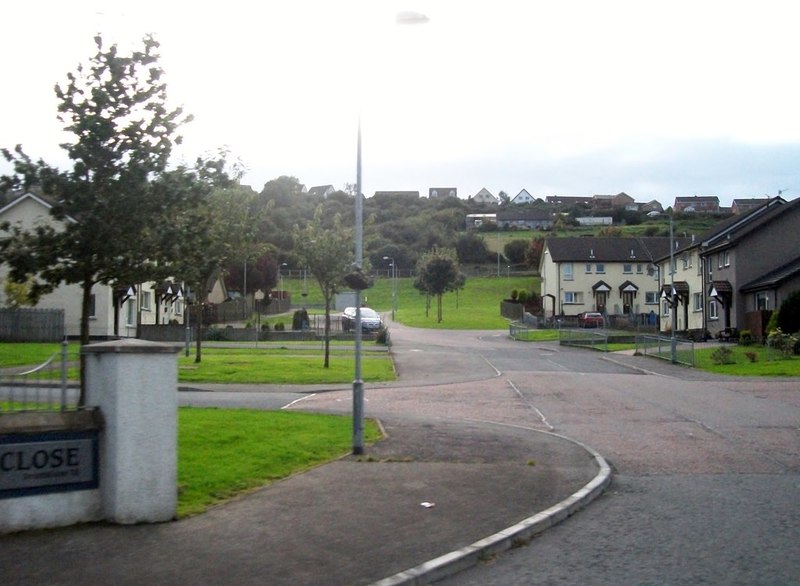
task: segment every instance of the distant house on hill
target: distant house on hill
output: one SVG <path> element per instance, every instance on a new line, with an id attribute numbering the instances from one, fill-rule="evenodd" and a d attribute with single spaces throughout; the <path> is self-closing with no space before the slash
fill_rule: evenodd
<path id="1" fill-rule="evenodd" d="M 536 201 L 536 200 L 526 189 L 522 189 L 519 193 L 510 200 L 510 204 L 521 204 L 532 203 Z"/>
<path id="2" fill-rule="evenodd" d="M 382 198 L 386 197 L 408 199 L 418 199 L 420 196 L 419 191 L 377 191 L 374 193 L 374 197 Z"/>
<path id="3" fill-rule="evenodd" d="M 675 212 L 692 213 L 692 212 L 701 213 L 716 213 L 720 212 L 719 196 L 698 196 L 676 196 L 673 208 Z"/>
<path id="4" fill-rule="evenodd" d="M 545 201 L 550 204 L 561 207 L 559 208 L 578 206 L 583 206 L 589 208 L 593 207 L 593 197 L 589 196 L 567 196 L 555 195 L 553 196 L 547 196 Z"/>
<path id="5" fill-rule="evenodd" d="M 438 187 L 436 188 L 429 188 L 429 198 L 433 198 L 448 197 L 457 198 L 457 187 Z"/>
<path id="6" fill-rule="evenodd" d="M 336 191 L 332 185 L 323 185 L 321 186 L 315 186 L 308 190 L 308 194 L 312 196 L 319 196 L 325 199 Z"/>
<path id="7" fill-rule="evenodd" d="M 734 199 L 732 205 L 731 210 L 733 214 L 741 214 L 747 212 L 763 205 L 769 201 L 770 197 L 765 197 L 763 198 L 744 198 Z"/>
<path id="8" fill-rule="evenodd" d="M 474 203 L 485 204 L 497 204 L 499 201 L 497 197 L 495 196 L 485 188 L 482 188 L 479 192 L 470 198 Z"/>
<path id="9" fill-rule="evenodd" d="M 535 229 L 548 230 L 552 229 L 554 220 L 552 212 L 545 209 L 538 208 L 530 209 L 515 209 L 511 208 L 497 213 L 497 225 L 502 229 L 516 228 L 521 229 Z"/>

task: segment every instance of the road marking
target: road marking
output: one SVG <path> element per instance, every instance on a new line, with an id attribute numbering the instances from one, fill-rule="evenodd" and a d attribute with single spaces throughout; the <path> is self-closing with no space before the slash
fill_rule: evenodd
<path id="1" fill-rule="evenodd" d="M 508 384 L 527 405 L 537 413 L 542 422 L 547 428 L 550 431 L 554 431 L 555 427 L 550 424 L 547 420 L 543 413 L 531 402 L 524 395 L 516 386 L 511 380 L 507 379 Z"/>
<path id="2" fill-rule="evenodd" d="M 282 409 L 286 409 L 291 407 L 297 403 L 316 396 L 317 393 L 313 393 L 309 394 L 294 400 L 287 404 L 280 408 Z"/>

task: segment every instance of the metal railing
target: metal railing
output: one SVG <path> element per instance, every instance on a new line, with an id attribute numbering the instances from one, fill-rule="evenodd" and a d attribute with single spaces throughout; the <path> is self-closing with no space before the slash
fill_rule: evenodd
<path id="1" fill-rule="evenodd" d="M 559 345 L 582 347 L 590 347 L 595 349 L 599 349 L 608 352 L 608 331 L 603 328 L 599 329 L 580 328 L 576 329 L 568 328 L 563 328 L 559 330 Z"/>
<path id="2" fill-rule="evenodd" d="M 61 348 L 41 364 L 32 368 L 4 368 L 0 374 L 0 413 L 35 411 L 64 411 L 77 409 L 79 383 L 68 381 L 68 370 L 70 366 L 69 346 L 66 341 L 62 343 Z"/>
<path id="3" fill-rule="evenodd" d="M 678 338 L 650 335 L 638 335 L 636 338 L 636 353 L 690 366 L 695 366 L 695 345 L 694 341 Z"/>

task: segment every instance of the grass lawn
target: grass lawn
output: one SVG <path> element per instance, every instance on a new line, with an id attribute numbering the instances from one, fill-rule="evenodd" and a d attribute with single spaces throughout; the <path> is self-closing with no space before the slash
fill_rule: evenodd
<path id="1" fill-rule="evenodd" d="M 0 343 L 0 368 L 30 365 L 37 365 L 43 363 L 55 353 L 61 351 L 61 343 Z M 69 342 L 68 353 L 71 360 L 77 360 L 80 345 L 76 342 Z"/>
<path id="2" fill-rule="evenodd" d="M 195 364 L 193 352 L 188 358 L 181 354 L 179 358 L 179 382 L 278 384 L 303 384 L 346 383 L 352 381 L 354 369 L 354 354 L 352 350 L 331 350 L 329 368 L 323 368 L 323 350 L 294 350 L 290 348 L 270 349 L 240 348 L 218 348 L 204 347 L 201 362 Z M 363 352 L 362 357 L 362 375 L 364 380 L 370 382 L 395 380 L 395 374 L 392 360 L 387 352 Z"/>
<path id="3" fill-rule="evenodd" d="M 352 418 L 340 416 L 239 409 L 180 408 L 178 418 L 178 479 L 179 483 L 178 514 L 182 517 L 202 512 L 216 503 L 347 454 L 352 446 Z M 365 420 L 364 443 L 372 443 L 380 439 L 380 432 L 375 421 Z"/>
<path id="4" fill-rule="evenodd" d="M 777 351 L 760 345 L 742 346 L 731 344 L 723 346 L 731 351 L 731 364 L 716 364 L 712 356 L 717 348 L 704 348 L 695 352 L 696 363 L 694 367 L 713 373 L 741 376 L 779 376 L 800 377 L 800 356 L 785 358 Z M 752 354 L 755 361 L 751 361 L 747 354 Z"/>

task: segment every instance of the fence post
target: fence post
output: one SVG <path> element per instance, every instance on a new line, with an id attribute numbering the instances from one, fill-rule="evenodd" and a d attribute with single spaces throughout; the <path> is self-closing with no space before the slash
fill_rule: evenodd
<path id="1" fill-rule="evenodd" d="M 104 519 L 118 523 L 161 522 L 173 519 L 177 512 L 177 354 L 182 346 L 135 339 L 125 339 L 86 346 L 81 350 L 86 356 L 87 403 L 99 407 L 105 422 L 100 447 L 100 481 Z"/>

